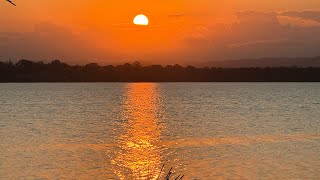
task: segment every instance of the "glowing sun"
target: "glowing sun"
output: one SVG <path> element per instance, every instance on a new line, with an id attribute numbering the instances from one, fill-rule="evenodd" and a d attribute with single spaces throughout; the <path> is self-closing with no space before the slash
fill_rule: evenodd
<path id="1" fill-rule="evenodd" d="M 149 24 L 149 20 L 148 19 L 145 15 L 141 14 L 139 15 L 138 15 L 134 18 L 133 22 L 135 25 L 139 25 L 146 26 Z"/>

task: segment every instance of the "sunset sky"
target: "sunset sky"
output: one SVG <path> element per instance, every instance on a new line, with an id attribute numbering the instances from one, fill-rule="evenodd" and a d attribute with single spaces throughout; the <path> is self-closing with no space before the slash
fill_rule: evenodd
<path id="1" fill-rule="evenodd" d="M 17 60 L 22 58 L 27 59 L 49 61 L 56 59 L 71 63 L 81 63 L 96 62 L 103 64 L 130 62 L 137 60 L 144 62 L 160 64 L 177 63 L 195 64 L 208 61 L 267 57 L 281 57 L 314 56 L 320 55 L 320 0 L 196 0 L 163 0 L 159 1 L 151 0 L 48 0 L 43 1 L 35 0 L 24 1 L 20 0 L 13 0 L 17 4 L 16 8 L 4 0 L 0 0 L 0 60 Z M 149 19 L 149 26 L 137 26 L 132 23 L 133 19 L 138 14 L 145 14 Z"/>

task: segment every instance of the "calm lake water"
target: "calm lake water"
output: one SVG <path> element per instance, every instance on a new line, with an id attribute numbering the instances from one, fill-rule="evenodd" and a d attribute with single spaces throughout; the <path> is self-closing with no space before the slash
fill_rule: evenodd
<path id="1" fill-rule="evenodd" d="M 0 84 L 0 179 L 156 179 L 164 163 L 166 173 L 172 166 L 176 175 L 184 174 L 187 179 L 320 179 L 320 83 L 90 83 L 76 83 L 56 84 Z"/>

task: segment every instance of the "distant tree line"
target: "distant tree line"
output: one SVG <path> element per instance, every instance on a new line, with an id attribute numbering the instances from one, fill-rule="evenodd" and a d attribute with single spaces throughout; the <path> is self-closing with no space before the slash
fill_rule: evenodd
<path id="1" fill-rule="evenodd" d="M 21 60 L 16 63 L 8 62 L 0 62 L 0 82 L 320 82 L 320 68 L 308 67 L 310 68 L 289 67 L 257 68 L 253 67 L 247 68 L 212 68 L 208 67 L 198 68 L 191 66 L 183 67 L 179 65 L 169 65 L 165 66 L 157 65 L 143 66 L 138 62 L 124 64 L 115 66 L 111 65 L 105 66 L 100 66 L 96 63 L 92 63 L 85 65 L 69 65 L 58 60 L 52 61 L 51 63 L 35 62 L 27 60 Z"/>

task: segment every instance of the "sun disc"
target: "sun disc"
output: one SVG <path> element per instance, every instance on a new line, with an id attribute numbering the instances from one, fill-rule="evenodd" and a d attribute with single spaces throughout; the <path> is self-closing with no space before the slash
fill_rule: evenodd
<path id="1" fill-rule="evenodd" d="M 138 15 L 134 18 L 133 23 L 136 25 L 147 26 L 149 24 L 149 20 L 148 20 L 147 16 L 146 16 L 142 14 Z"/>

